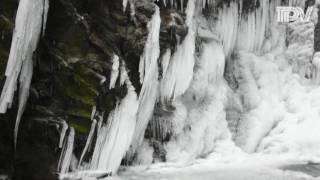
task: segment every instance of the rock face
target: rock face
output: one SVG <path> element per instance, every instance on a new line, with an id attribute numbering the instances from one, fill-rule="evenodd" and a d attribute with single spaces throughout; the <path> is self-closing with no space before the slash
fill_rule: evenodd
<path id="1" fill-rule="evenodd" d="M 139 62 L 148 32 L 146 26 L 154 11 L 154 2 L 147 0 L 139 0 L 135 2 L 135 14 L 131 16 L 130 7 L 123 13 L 122 1 L 88 0 L 55 0 L 50 2 L 50 6 L 45 36 L 41 39 L 34 57 L 34 72 L 28 104 L 21 123 L 16 152 L 13 147 L 13 133 L 14 121 L 17 109 L 17 98 L 12 108 L 6 115 L 0 115 L 0 152 L 1 156 L 0 175 L 4 174 L 14 179 L 56 179 L 55 172 L 60 151 L 58 147 L 59 139 L 59 124 L 63 119 L 76 130 L 75 154 L 79 157 L 84 145 L 91 123 L 90 119 L 93 106 L 97 106 L 97 111 L 105 112 L 106 116 L 114 107 L 117 100 L 122 98 L 126 93 L 126 88 L 120 86 L 118 81 L 114 89 L 109 90 L 110 73 L 112 65 L 112 58 L 114 54 L 118 55 L 121 61 L 125 62 L 129 71 L 129 76 L 138 93 L 141 87 L 139 80 Z M 9 52 L 16 10 L 18 5 L 17 1 L 7 0 L 1 0 L 0 5 L 0 85 L 1 89 L 5 80 L 4 73 Z M 160 44 L 162 54 L 168 48 L 174 49 L 177 43 L 181 42 L 187 32 L 183 16 L 180 11 L 163 8 L 161 15 L 162 20 Z"/>

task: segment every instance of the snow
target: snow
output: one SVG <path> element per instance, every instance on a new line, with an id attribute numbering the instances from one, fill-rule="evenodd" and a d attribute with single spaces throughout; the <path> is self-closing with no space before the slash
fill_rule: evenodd
<path id="1" fill-rule="evenodd" d="M 167 168 L 151 169 L 147 169 L 136 172 L 136 171 L 131 172 L 131 171 L 125 173 L 116 179 L 137 180 L 169 180 L 173 179 L 178 180 L 210 180 L 214 179 L 221 180 L 248 180 L 250 179 L 259 180 L 313 180 L 318 179 L 298 172 L 286 171 L 276 170 L 278 169 L 253 167 L 249 168 L 234 167 L 198 166 L 194 166 L 192 167 L 183 168 L 175 167 Z"/>

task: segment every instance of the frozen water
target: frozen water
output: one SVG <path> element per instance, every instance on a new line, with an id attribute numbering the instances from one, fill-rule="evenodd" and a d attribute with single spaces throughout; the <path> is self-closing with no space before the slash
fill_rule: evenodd
<path id="1" fill-rule="evenodd" d="M 73 154 L 73 148 L 74 144 L 75 132 L 74 128 L 71 127 L 70 130 L 68 138 L 63 147 L 59 161 L 58 168 L 59 173 L 63 174 L 68 172 L 70 167 Z"/>
<path id="2" fill-rule="evenodd" d="M 159 37 L 161 20 L 160 15 L 160 11 L 158 7 L 156 7 L 155 12 L 151 20 L 148 24 L 148 28 L 149 32 L 147 40 L 144 49 L 143 55 L 141 56 L 139 69 L 140 71 L 140 79 L 142 83 L 142 87 L 139 96 L 139 108 L 137 114 L 137 121 L 135 131 L 133 136 L 131 153 L 134 153 L 136 149 L 142 142 L 144 135 L 145 130 L 153 112 L 155 104 L 158 94 L 158 83 L 159 85 L 158 78 L 159 74 L 158 69 L 158 60 L 160 53 Z"/>
<path id="3" fill-rule="evenodd" d="M 187 5 L 186 14 L 186 24 L 188 27 L 188 33 L 185 38 L 181 45 L 177 46 L 177 51 L 173 54 L 168 67 L 164 76 L 161 82 L 161 90 L 160 99 L 164 102 L 169 101 L 173 98 L 175 98 L 181 95 L 186 91 L 190 84 L 193 76 L 194 61 L 195 45 L 195 26 L 194 22 L 195 6 L 195 0 L 190 0 Z"/>
<path id="4" fill-rule="evenodd" d="M 0 101 L 0 113 L 4 113 L 8 110 L 6 109 L 11 107 L 14 95 L 15 90 L 17 89 L 18 79 L 19 77 L 19 103 L 14 135 L 14 143 L 16 146 L 18 130 L 20 121 L 26 105 L 29 94 L 29 90 L 32 78 L 33 68 L 33 54 L 36 49 L 41 33 L 44 34 L 45 26 L 49 5 L 48 0 L 20 0 L 19 5 L 16 16 L 15 25 L 8 62 L 5 74 L 6 80 L 1 94 Z"/>

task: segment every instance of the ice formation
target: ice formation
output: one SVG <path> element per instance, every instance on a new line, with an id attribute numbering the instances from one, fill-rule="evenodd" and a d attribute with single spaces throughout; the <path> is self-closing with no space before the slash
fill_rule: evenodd
<path id="1" fill-rule="evenodd" d="M 75 134 L 75 131 L 71 126 L 70 130 L 69 135 L 66 142 L 65 143 L 61 152 L 61 154 L 58 165 L 58 169 L 59 173 L 64 174 L 62 173 L 67 173 L 69 170 L 73 154 L 73 150 Z"/>
<path id="2" fill-rule="evenodd" d="M 17 89 L 18 79 L 19 77 L 19 100 L 18 111 L 16 121 L 14 137 L 14 144 L 16 145 L 19 124 L 28 99 L 33 70 L 33 53 L 35 52 L 41 33 L 44 34 L 46 20 L 49 7 L 49 0 L 37 0 L 33 1 L 29 0 L 20 0 L 15 22 L 15 27 L 13 35 L 9 58 L 5 74 L 6 80 L 1 94 L 0 101 L 0 113 L 4 113 L 8 110 L 6 109 L 11 107 L 14 95 L 15 90 Z"/>
<path id="3" fill-rule="evenodd" d="M 122 62 L 120 69 L 121 70 L 120 75 L 120 84 L 121 86 L 125 84 L 125 82 L 128 77 L 127 71 L 126 68 L 125 62 Z"/>
<path id="4" fill-rule="evenodd" d="M 158 60 L 160 52 L 159 38 L 161 21 L 160 16 L 160 10 L 156 6 L 154 14 L 148 25 L 149 34 L 145 45 L 143 53 L 140 60 L 139 70 L 140 74 L 140 80 L 142 83 L 142 87 L 139 96 L 139 109 L 137 113 L 137 121 L 135 130 L 132 142 L 132 147 L 131 151 L 135 153 L 136 147 L 140 145 L 143 139 L 145 130 L 153 112 L 155 104 L 158 94 L 158 88 L 159 84 L 158 79 L 159 72 L 158 71 Z"/>
<path id="5" fill-rule="evenodd" d="M 119 66 L 120 62 L 119 61 L 119 57 L 116 55 L 114 55 L 112 59 L 112 64 L 113 62 L 110 78 L 110 82 L 109 89 L 110 89 L 114 88 L 119 75 Z"/>
<path id="6" fill-rule="evenodd" d="M 186 24 L 188 27 L 188 33 L 185 38 L 181 45 L 177 46 L 177 51 L 173 54 L 168 67 L 161 83 L 160 88 L 161 88 L 160 99 L 164 102 L 169 101 L 172 99 L 181 95 L 186 91 L 189 86 L 192 79 L 195 57 L 194 59 L 195 47 L 195 26 L 194 18 L 196 2 L 195 0 L 190 0 L 187 5 L 186 14 Z"/>
<path id="7" fill-rule="evenodd" d="M 109 115 L 108 119 L 107 124 L 102 126 L 99 132 L 96 142 L 90 165 L 90 170 L 98 170 L 106 172 L 112 172 L 112 175 L 116 173 L 120 165 L 122 159 L 129 148 L 136 124 L 136 115 L 138 107 L 138 99 L 133 86 L 132 86 L 130 81 L 127 78 L 126 83 L 128 90 L 128 94 L 121 100 L 113 111 Z"/>
<path id="8" fill-rule="evenodd" d="M 244 7 L 246 1 L 231 1 L 213 9 L 209 9 L 209 14 L 203 15 L 201 10 L 209 5 L 214 6 L 216 1 L 201 1 L 189 0 L 185 10 L 188 33 L 182 43 L 178 45 L 175 51 L 168 49 L 160 57 L 159 36 L 161 20 L 159 8 L 155 8 L 155 12 L 148 24 L 149 33 L 140 62 L 139 70 L 142 87 L 138 98 L 130 81 L 124 62 L 117 65 L 117 75 L 120 67 L 120 84 L 128 86 L 128 93 L 110 114 L 105 125 L 100 118 L 97 129 L 98 135 L 90 166 L 91 173 L 96 174 L 109 172 L 116 173 L 127 150 L 133 164 L 149 164 L 160 161 L 172 162 L 181 165 L 204 162 L 198 158 L 217 163 L 239 162 L 250 157 L 264 161 L 283 155 L 281 160 L 289 157 L 295 160 L 320 162 L 320 131 L 320 103 L 316 101 L 320 98 L 319 79 L 320 57 L 319 52 L 314 53 L 314 29 L 317 17 L 317 7 L 312 14 L 311 22 L 293 22 L 285 25 L 277 22 L 275 7 L 281 5 L 281 0 L 266 1 L 256 0 L 253 8 Z M 291 0 L 288 4 L 304 7 L 305 3 Z M 175 0 L 164 0 L 165 4 L 178 5 Z M 229 67 L 232 72 L 225 72 Z M 233 77 L 228 79 L 226 73 Z"/>
<path id="9" fill-rule="evenodd" d="M 85 154 L 88 150 L 88 149 L 90 146 L 93 139 L 93 137 L 96 127 L 97 122 L 96 120 L 92 120 L 94 121 L 92 122 L 89 134 L 87 138 L 87 140 L 84 148 L 79 161 L 79 166 L 80 166 L 83 159 L 85 155 Z"/>
<path id="10" fill-rule="evenodd" d="M 68 128 L 68 126 L 67 122 L 63 120 L 61 126 L 62 126 L 60 136 L 59 144 L 59 148 L 62 148 L 64 139 L 65 137 L 66 132 Z"/>

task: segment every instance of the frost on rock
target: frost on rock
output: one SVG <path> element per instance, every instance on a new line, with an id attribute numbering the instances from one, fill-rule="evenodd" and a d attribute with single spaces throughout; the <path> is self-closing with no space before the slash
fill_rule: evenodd
<path id="1" fill-rule="evenodd" d="M 16 16 L 15 25 L 8 62 L 5 74 L 6 80 L 1 94 L 0 101 L 0 113 L 4 113 L 8 110 L 6 109 L 11 107 L 14 95 L 15 90 L 17 89 L 18 79 L 19 77 L 19 103 L 17 116 L 16 121 L 14 137 L 16 145 L 19 124 L 24 110 L 25 108 L 29 93 L 33 70 L 33 54 L 36 49 L 41 33 L 44 34 L 45 26 L 49 5 L 48 0 L 20 0 L 19 5 Z"/>

